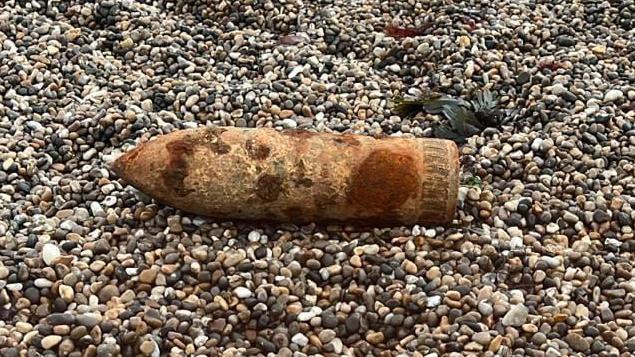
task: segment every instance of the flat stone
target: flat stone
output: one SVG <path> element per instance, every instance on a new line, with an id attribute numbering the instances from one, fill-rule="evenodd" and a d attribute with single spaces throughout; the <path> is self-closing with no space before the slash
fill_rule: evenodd
<path id="1" fill-rule="evenodd" d="M 107 285 L 103 287 L 102 288 L 98 294 L 99 300 L 101 303 L 105 303 L 109 301 L 112 297 L 118 297 L 119 295 L 119 291 L 117 286 L 113 285 Z"/>
<path id="2" fill-rule="evenodd" d="M 525 322 L 528 316 L 528 309 L 526 306 L 519 304 L 513 305 L 510 309 L 505 315 L 502 320 L 502 324 L 505 326 L 511 326 L 518 327 L 522 326 Z"/>
<path id="3" fill-rule="evenodd" d="M 488 346 L 492 339 L 492 337 L 489 331 L 484 331 L 482 332 L 478 332 L 472 335 L 472 340 L 486 347 Z"/>
<path id="4" fill-rule="evenodd" d="M 96 313 L 84 313 L 82 314 L 78 314 L 75 318 L 77 324 L 83 326 L 87 328 L 92 328 L 97 325 L 102 321 L 102 316 Z"/>
<path id="5" fill-rule="evenodd" d="M 280 119 L 285 119 L 290 118 L 295 114 L 293 110 L 289 110 L 285 109 L 286 110 L 281 110 L 279 114 Z"/>
<path id="6" fill-rule="evenodd" d="M 51 325 L 71 325 L 75 323 L 75 316 L 69 313 L 51 313 L 53 314 L 48 315 L 46 319 L 47 322 Z"/>
<path id="7" fill-rule="evenodd" d="M 139 275 L 139 281 L 142 283 L 149 284 L 153 284 L 158 274 L 158 270 L 154 269 L 150 268 L 152 269 L 144 269 Z"/>
<path id="8" fill-rule="evenodd" d="M 566 336 L 565 340 L 569 345 L 571 347 L 576 351 L 579 352 L 588 352 L 589 348 L 590 348 L 590 344 L 584 337 L 579 334 L 575 333 L 570 333 Z"/>
<path id="9" fill-rule="evenodd" d="M 155 309 L 149 309 L 143 314 L 143 319 L 147 324 L 153 328 L 158 328 L 162 326 L 163 322 L 161 318 L 161 314 Z"/>
<path id="10" fill-rule="evenodd" d="M 61 336 L 53 335 L 48 335 L 50 336 L 45 336 L 41 341 L 41 345 L 43 349 L 48 350 L 50 350 L 61 342 L 62 338 Z"/>
<path id="11" fill-rule="evenodd" d="M 198 246 L 191 250 L 191 254 L 193 258 L 199 261 L 204 261 L 207 259 L 208 255 L 208 247 L 206 246 Z"/>
<path id="12" fill-rule="evenodd" d="M 246 254 L 244 250 L 237 250 L 233 251 L 228 251 L 223 262 L 223 266 L 227 268 L 235 265 L 242 261 L 246 258 Z"/>

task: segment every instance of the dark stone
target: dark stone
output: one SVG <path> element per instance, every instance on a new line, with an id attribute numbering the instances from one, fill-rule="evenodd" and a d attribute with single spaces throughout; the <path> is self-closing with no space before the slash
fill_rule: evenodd
<path id="1" fill-rule="evenodd" d="M 77 243 L 73 241 L 66 241 L 61 244 L 61 248 L 66 252 L 70 252 L 73 249 L 77 247 Z"/>
<path id="2" fill-rule="evenodd" d="M 608 222 L 610 220 L 610 216 L 606 211 L 600 210 L 596 210 L 593 215 L 593 218 L 595 222 L 600 223 Z"/>
<path id="3" fill-rule="evenodd" d="M 345 321 L 346 331 L 350 334 L 356 333 L 359 332 L 360 326 L 361 328 L 359 314 L 355 313 L 352 313 Z"/>
<path id="4" fill-rule="evenodd" d="M 338 321 L 336 315 L 332 312 L 327 310 L 322 312 L 321 317 L 322 327 L 331 329 L 336 327 L 338 325 Z"/>
<path id="5" fill-rule="evenodd" d="M 575 46 L 576 42 L 576 41 L 574 38 L 566 36 L 561 36 L 557 39 L 558 45 L 565 47 L 568 47 Z"/>
<path id="6" fill-rule="evenodd" d="M 29 235 L 26 242 L 26 246 L 29 248 L 34 248 L 38 240 L 37 236 L 33 234 L 32 234 L 30 235 Z"/>
<path id="7" fill-rule="evenodd" d="M 405 318 L 404 315 L 400 314 L 395 314 L 390 318 L 389 323 L 390 325 L 395 326 L 401 326 L 403 323 Z"/>
<path id="8" fill-rule="evenodd" d="M 584 329 L 584 335 L 587 336 L 592 337 L 596 337 L 600 335 L 600 331 L 594 326 L 586 326 Z"/>
<path id="9" fill-rule="evenodd" d="M 96 352 L 96 356 L 99 357 L 115 357 L 119 355 L 118 348 L 117 349 L 118 346 L 114 344 L 100 344 L 97 348 Z"/>
<path id="10" fill-rule="evenodd" d="M 277 349 L 274 343 L 273 343 L 267 339 L 262 337 L 258 337 L 257 340 L 257 345 L 262 348 L 265 352 L 272 352 L 270 353 L 276 352 Z"/>
<path id="11" fill-rule="evenodd" d="M 19 357 L 20 355 L 18 348 L 14 347 L 10 348 L 4 348 L 0 349 L 0 355 L 4 357 Z"/>
<path id="12" fill-rule="evenodd" d="M 102 320 L 94 315 L 80 314 L 75 317 L 75 319 L 77 324 L 83 326 L 87 328 L 92 328 L 98 324 Z"/>
<path id="13" fill-rule="evenodd" d="M 24 296 L 33 304 L 38 304 L 40 299 L 40 290 L 35 287 L 28 287 L 24 292 Z"/>
<path id="14" fill-rule="evenodd" d="M 574 102 L 577 100 L 577 96 L 573 93 L 571 91 L 565 90 L 561 95 L 563 99 L 567 101 L 568 102 Z"/>
<path id="15" fill-rule="evenodd" d="M 598 141 L 596 137 L 592 134 L 588 132 L 586 132 L 582 134 L 582 139 L 586 142 L 592 145 L 594 145 L 598 144 Z"/>
<path id="16" fill-rule="evenodd" d="M 78 326 L 74 328 L 73 328 L 70 333 L 70 336 L 72 340 L 78 340 L 88 334 L 88 331 L 86 327 L 84 326 Z"/>
<path id="17" fill-rule="evenodd" d="M 611 309 L 607 308 L 603 308 L 600 313 L 602 321 L 607 323 L 613 321 L 614 321 L 614 315 Z"/>
<path id="18" fill-rule="evenodd" d="M 53 313 L 46 317 L 47 322 L 51 325 L 70 325 L 74 324 L 75 320 L 75 316 L 69 313 Z"/>
<path id="19" fill-rule="evenodd" d="M 53 306 L 53 311 L 56 312 L 64 312 L 67 310 L 68 304 L 60 297 L 54 299 L 52 306 Z"/>
<path id="20" fill-rule="evenodd" d="M 531 80 L 531 76 L 530 73 L 526 71 L 521 71 L 523 72 L 520 72 L 516 79 L 516 83 L 521 85 L 527 83 Z"/>
<path id="21" fill-rule="evenodd" d="M 591 346 L 591 352 L 595 353 L 599 353 L 604 351 L 605 349 L 605 344 L 601 340 L 595 339 Z"/>
<path id="22" fill-rule="evenodd" d="M 150 327 L 154 328 L 158 328 L 162 326 L 162 322 L 161 315 L 156 309 L 148 309 L 144 314 L 143 319 Z"/>
<path id="23" fill-rule="evenodd" d="M 94 249 L 94 253 L 97 254 L 107 254 L 111 248 L 110 245 L 107 240 L 103 239 L 100 239 L 95 242 Z"/>
<path id="24" fill-rule="evenodd" d="M 629 226 L 629 227 L 633 225 L 633 222 L 630 216 L 626 213 L 622 212 L 618 212 L 616 215 L 616 217 L 617 221 L 620 226 Z"/>
<path id="25" fill-rule="evenodd" d="M 256 258 L 259 259 L 265 258 L 267 254 L 267 250 L 266 247 L 262 246 L 261 246 L 257 248 L 254 253 Z"/>

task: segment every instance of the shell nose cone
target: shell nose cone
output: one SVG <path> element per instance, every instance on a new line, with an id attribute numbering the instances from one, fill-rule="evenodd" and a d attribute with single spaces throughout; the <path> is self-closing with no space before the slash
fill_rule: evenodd
<path id="1" fill-rule="evenodd" d="M 114 161 L 111 165 L 112 171 L 119 177 L 124 179 L 125 181 L 125 172 L 124 168 L 125 164 L 124 163 L 126 154 L 125 154 L 123 155 L 122 155 Z"/>
<path id="2" fill-rule="evenodd" d="M 125 153 L 118 158 L 112 163 L 111 167 L 117 176 L 123 179 L 128 182 L 131 182 L 132 178 L 131 168 L 135 167 L 134 163 L 141 153 L 142 148 L 143 150 L 143 144 L 130 151 Z"/>

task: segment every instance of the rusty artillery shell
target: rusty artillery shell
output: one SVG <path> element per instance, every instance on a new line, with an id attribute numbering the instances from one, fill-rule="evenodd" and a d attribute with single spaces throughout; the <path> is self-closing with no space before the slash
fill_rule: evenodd
<path id="1" fill-rule="evenodd" d="M 447 224 L 453 219 L 456 207 L 459 182 L 458 149 L 452 141 L 435 139 L 421 139 L 388 137 L 377 139 L 367 136 L 348 134 L 314 133 L 306 131 L 280 131 L 265 128 L 253 129 L 226 127 L 203 127 L 174 132 L 149 141 L 120 157 L 113 165 L 113 170 L 130 184 L 156 200 L 188 212 L 219 219 L 282 221 L 291 223 L 330 222 L 371 225 L 422 224 L 426 225 Z"/>

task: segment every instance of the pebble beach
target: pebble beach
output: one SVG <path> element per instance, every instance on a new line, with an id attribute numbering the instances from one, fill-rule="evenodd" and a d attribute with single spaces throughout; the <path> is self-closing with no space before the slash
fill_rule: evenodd
<path id="1" fill-rule="evenodd" d="M 7 0 L 0 3 L 0 353 L 1 357 L 232 356 L 630 356 L 635 354 L 635 70 L 635 1 L 566 1 L 262 0 L 65 0 Z M 305 225 L 215 221 L 160 204 L 117 177 L 109 166 L 119 155 L 157 136 L 182 129 L 215 125 L 417 137 L 431 137 L 431 114 L 403 120 L 392 111 L 394 96 L 416 95 L 430 89 L 460 98 L 482 87 L 496 93 L 504 107 L 520 109 L 518 120 L 499 128 L 489 128 L 460 146 L 462 177 L 456 220 L 448 227 L 420 226 L 363 228 L 344 225 Z M 394 38 L 384 30 L 387 25 L 422 29 L 418 37 Z"/>

